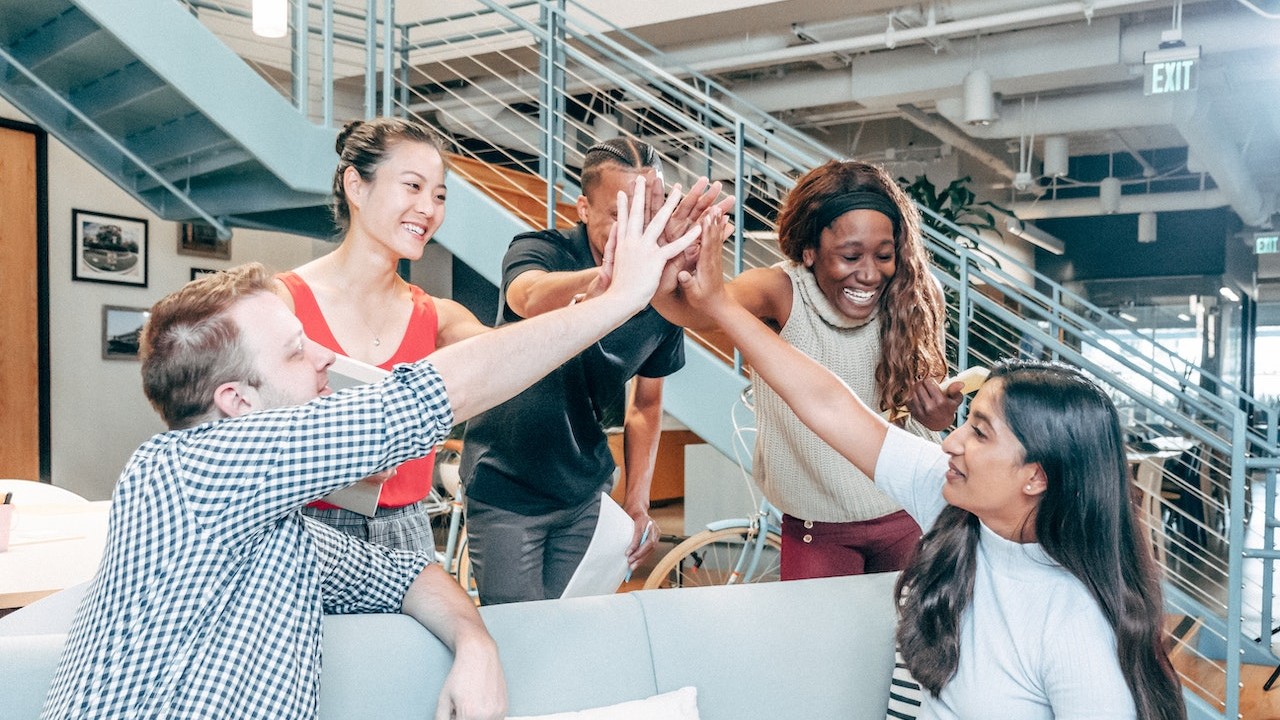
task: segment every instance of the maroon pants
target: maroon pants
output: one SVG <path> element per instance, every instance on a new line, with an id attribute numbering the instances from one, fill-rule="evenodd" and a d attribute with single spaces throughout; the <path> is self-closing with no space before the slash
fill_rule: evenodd
<path id="1" fill-rule="evenodd" d="M 922 533 L 916 522 L 903 510 L 870 520 L 841 523 L 806 521 L 784 514 L 782 528 L 781 575 L 782 580 L 828 577 L 901 570 L 911 562 Z"/>

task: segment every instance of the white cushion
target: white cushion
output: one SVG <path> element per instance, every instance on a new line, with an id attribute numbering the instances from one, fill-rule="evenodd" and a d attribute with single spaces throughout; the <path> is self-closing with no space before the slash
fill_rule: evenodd
<path id="1" fill-rule="evenodd" d="M 533 716 L 511 717 L 507 720 L 651 720 L 655 718 L 666 720 L 699 720 L 696 687 L 685 687 L 678 690 L 649 697 L 645 699 L 625 702 L 605 707 L 545 715 Z"/>

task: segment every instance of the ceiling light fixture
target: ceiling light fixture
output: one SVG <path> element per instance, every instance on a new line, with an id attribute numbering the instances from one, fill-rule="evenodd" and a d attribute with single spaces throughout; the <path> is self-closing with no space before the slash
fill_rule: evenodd
<path id="1" fill-rule="evenodd" d="M 1193 319 L 1188 314 L 1184 313 L 1178 313 L 1177 318 L 1185 322 L 1189 322 Z"/>
<path id="2" fill-rule="evenodd" d="M 1136 317 L 1124 311 L 1120 311 L 1118 314 L 1119 318 L 1131 323 L 1137 323 L 1138 321 Z"/>
<path id="3" fill-rule="evenodd" d="M 1011 217 L 1007 219 L 1006 226 L 1008 232 L 1021 238 L 1056 255 L 1063 255 L 1065 251 L 1065 245 L 1062 240 L 1046 232 L 1031 224 L 1025 223 L 1018 219 Z"/>
<path id="4" fill-rule="evenodd" d="M 1219 289 L 1219 293 L 1222 297 L 1231 302 L 1239 302 L 1240 298 L 1239 294 L 1231 288 L 1227 286 L 1223 286 Z"/>
<path id="5" fill-rule="evenodd" d="M 1099 196 L 1100 208 L 1103 214 L 1114 214 L 1118 212 L 1120 203 L 1121 191 L 1121 183 L 1119 179 L 1113 176 L 1109 176 L 1101 181 L 1099 188 Z"/>
<path id="6" fill-rule="evenodd" d="M 1149 211 L 1145 211 L 1138 214 L 1138 220 L 1137 241 L 1143 244 L 1152 243 L 1157 240 L 1157 216 L 1155 212 Z"/>
<path id="7" fill-rule="evenodd" d="M 1043 161 L 1043 172 L 1046 177 L 1062 177 L 1068 174 L 1069 162 L 1068 138 L 1062 135 L 1052 135 L 1044 138 Z"/>
<path id="8" fill-rule="evenodd" d="M 288 0 L 252 0 L 252 30 L 255 35 L 266 38 L 282 38 L 287 34 L 288 26 L 288 14 L 289 4 Z"/>
<path id="9" fill-rule="evenodd" d="M 988 125 L 997 119 L 991 77 L 985 70 L 976 69 L 967 74 L 963 84 L 964 118 L 967 123 L 975 125 Z"/>

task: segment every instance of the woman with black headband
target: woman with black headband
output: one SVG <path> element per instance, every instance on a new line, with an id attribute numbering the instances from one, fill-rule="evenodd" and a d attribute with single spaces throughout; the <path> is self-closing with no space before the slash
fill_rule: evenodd
<path id="1" fill-rule="evenodd" d="M 894 422 L 912 433 L 938 442 L 937 432 L 951 424 L 961 395 L 942 391 L 936 383 L 947 374 L 943 350 L 944 313 L 941 293 L 931 276 L 920 236 L 918 210 L 881 168 L 863 163 L 831 161 L 802 176 L 783 204 L 777 226 L 780 247 L 787 260 L 771 267 L 747 270 L 727 285 L 731 296 L 788 342 L 833 371 L 868 405 L 893 415 Z M 756 481 L 770 502 L 783 511 L 782 578 L 797 579 L 900 570 L 908 564 L 922 532 L 916 522 L 862 473 L 805 427 L 772 389 L 753 374 L 758 430 L 753 470 Z M 696 328 L 706 322 L 687 307 L 663 302 L 657 307 L 678 322 Z"/>

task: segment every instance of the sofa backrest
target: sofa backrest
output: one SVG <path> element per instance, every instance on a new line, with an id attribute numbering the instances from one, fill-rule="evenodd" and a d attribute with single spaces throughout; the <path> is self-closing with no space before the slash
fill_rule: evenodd
<path id="1" fill-rule="evenodd" d="M 690 685 L 697 686 L 701 719 L 782 718 L 877 720 L 885 719 L 894 662 L 895 614 L 892 593 L 896 573 L 740 586 L 656 591 L 633 593 L 644 609 L 660 693 Z"/>
<path id="2" fill-rule="evenodd" d="M 512 715 L 544 714 L 612 704 L 695 685 L 702 720 L 735 720 L 746 717 L 789 717 L 881 720 L 885 717 L 893 662 L 893 574 L 728 587 L 646 591 L 606 596 L 487 607 L 480 610 L 502 653 Z M 410 618 L 402 615 L 326 616 L 320 718 L 420 718 L 431 714 L 452 657 L 442 644 Z M 76 604 L 55 596 L 0 620 L 0 688 L 4 688 L 4 718 L 36 718 Z"/>

